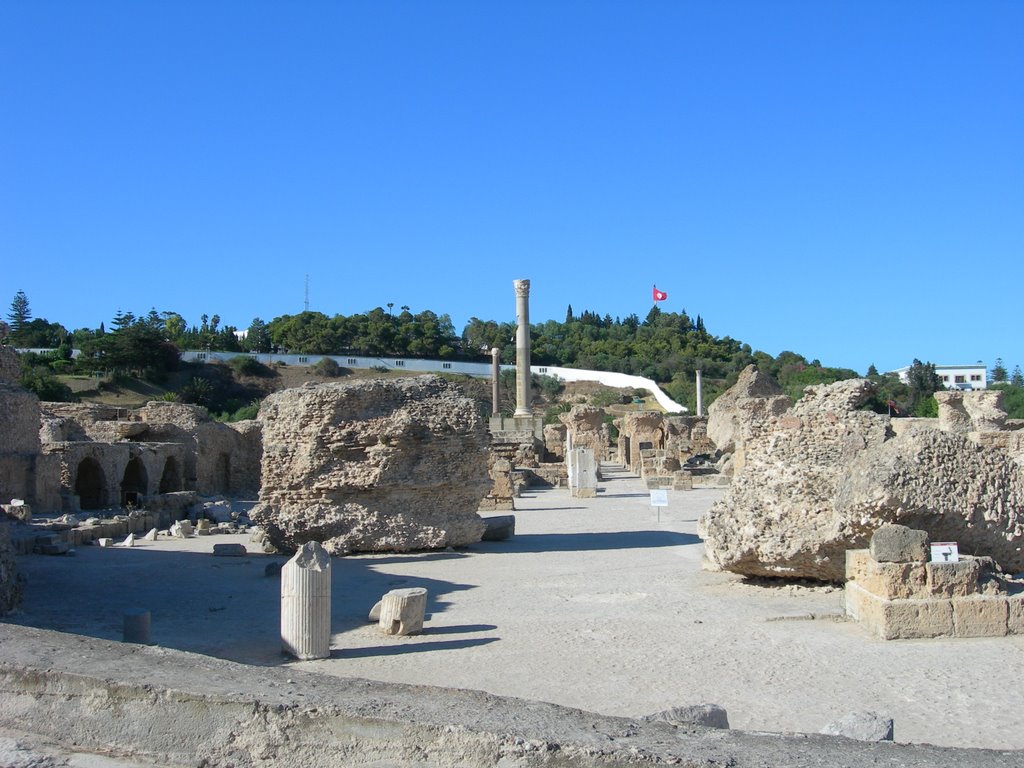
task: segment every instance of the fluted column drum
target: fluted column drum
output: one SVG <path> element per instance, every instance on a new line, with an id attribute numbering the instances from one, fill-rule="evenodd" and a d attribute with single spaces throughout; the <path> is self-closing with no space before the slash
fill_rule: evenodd
<path id="1" fill-rule="evenodd" d="M 327 658 L 330 654 L 331 620 L 331 558 L 319 542 L 312 541 L 305 544 L 281 570 L 281 634 L 283 651 L 301 660 Z"/>

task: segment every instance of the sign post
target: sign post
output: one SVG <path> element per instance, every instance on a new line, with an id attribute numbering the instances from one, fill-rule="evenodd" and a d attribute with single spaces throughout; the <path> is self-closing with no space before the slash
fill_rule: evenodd
<path id="1" fill-rule="evenodd" d="M 668 491 L 665 489 L 652 489 L 650 492 L 650 502 L 651 506 L 657 508 L 658 516 L 658 521 L 660 524 L 660 508 L 668 506 Z"/>

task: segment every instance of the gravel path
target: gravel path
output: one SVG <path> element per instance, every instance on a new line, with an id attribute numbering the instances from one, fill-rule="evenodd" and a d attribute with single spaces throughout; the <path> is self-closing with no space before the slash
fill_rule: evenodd
<path id="1" fill-rule="evenodd" d="M 701 571 L 702 544 L 696 535 L 696 520 L 722 493 L 715 490 L 670 493 L 670 506 L 657 514 L 640 480 L 610 467 L 597 499 L 571 499 L 565 489 L 531 491 L 516 501 L 517 536 L 507 542 L 485 542 L 462 551 L 349 557 L 334 560 L 332 659 L 294 664 L 310 671 L 396 682 L 464 688 L 561 704 L 604 714 L 638 717 L 677 705 L 711 702 L 725 706 L 734 729 L 817 732 L 827 723 L 855 710 L 874 710 L 895 720 L 895 740 L 963 747 L 1024 749 L 1015 681 L 1024 679 L 1024 637 L 881 642 L 842 618 L 842 591 L 827 587 L 751 584 L 731 575 Z M 282 665 L 278 636 L 278 580 L 263 576 L 265 564 L 285 559 L 254 554 L 246 558 L 212 558 L 212 545 L 246 538 L 218 536 L 179 541 L 164 540 L 125 551 L 84 547 L 73 557 L 23 556 L 18 566 L 29 577 L 24 609 L 8 621 L 119 640 L 122 610 L 138 605 L 152 611 L 152 640 L 157 644 L 258 665 Z M 373 603 L 389 589 L 414 586 L 429 589 L 428 620 L 422 636 L 386 638 L 364 619 Z"/>

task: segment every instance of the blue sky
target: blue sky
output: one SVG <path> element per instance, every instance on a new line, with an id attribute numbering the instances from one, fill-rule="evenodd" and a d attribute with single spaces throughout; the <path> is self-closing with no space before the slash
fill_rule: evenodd
<path id="1" fill-rule="evenodd" d="M 567 304 L 616 316 L 648 313 L 653 283 L 670 294 L 662 309 L 700 314 L 713 335 L 734 337 L 772 354 L 788 349 L 837 367 L 893 369 L 918 358 L 943 363 L 1024 364 L 1017 296 L 1024 231 L 1024 2 L 423 2 L 245 2 L 5 0 L 0 12 L 0 303 L 25 289 L 34 314 L 73 328 L 108 323 L 117 310 L 175 310 L 194 324 L 204 312 L 236 326 L 302 310 L 307 273 L 310 309 L 347 315 L 392 303 L 450 313 L 458 332 L 469 318 L 514 320 L 513 279 L 532 279 L 531 319 L 564 319 Z"/>

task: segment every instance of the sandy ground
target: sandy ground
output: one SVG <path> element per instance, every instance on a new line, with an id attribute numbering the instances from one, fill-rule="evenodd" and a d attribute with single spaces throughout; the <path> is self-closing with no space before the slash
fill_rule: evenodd
<path id="1" fill-rule="evenodd" d="M 658 514 L 638 478 L 611 470 L 597 499 L 572 499 L 566 490 L 532 491 L 516 502 L 517 536 L 505 542 L 483 542 L 463 551 L 348 557 L 333 560 L 332 658 L 318 662 L 288 662 L 279 653 L 279 579 L 264 576 L 265 565 L 286 559 L 252 552 L 245 558 L 213 558 L 213 544 L 248 540 L 243 535 L 145 542 L 133 549 L 82 548 L 72 557 L 26 556 L 17 563 L 28 579 L 23 609 L 7 621 L 110 639 L 121 639 L 122 611 L 139 607 L 151 610 L 153 643 L 257 665 L 295 664 L 311 671 L 377 680 L 472 689 L 560 704 L 611 715 L 638 717 L 677 705 L 712 702 L 726 707 L 732 727 L 749 730 L 818 732 L 826 723 L 852 711 L 873 710 L 895 719 L 895 740 L 964 747 L 1024 749 L 1019 700 L 1024 671 L 1024 637 L 884 642 L 872 639 L 855 624 L 842 620 L 842 590 L 825 587 L 767 586 L 701 570 L 702 545 L 696 534 L 696 520 L 722 493 L 712 490 L 670 493 L 670 506 Z M 430 596 L 424 634 L 403 639 L 383 636 L 365 619 L 370 607 L 388 589 L 425 586 Z"/>

